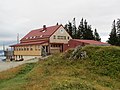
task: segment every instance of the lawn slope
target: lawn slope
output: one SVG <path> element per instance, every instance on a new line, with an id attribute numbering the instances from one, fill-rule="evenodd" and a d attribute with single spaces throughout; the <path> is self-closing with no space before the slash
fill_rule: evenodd
<path id="1" fill-rule="evenodd" d="M 35 63 L 31 63 L 22 65 L 16 68 L 11 69 L 0 73 L 0 90 L 120 90 L 120 48 L 118 47 L 101 47 L 87 46 L 83 48 L 82 47 L 81 51 L 86 51 L 87 55 L 87 57 L 83 59 L 79 59 L 73 60 L 75 59 L 69 59 L 69 58 L 72 54 L 72 50 L 64 53 L 62 54 L 58 54 L 51 56 L 46 60 L 40 60 L 39 62 Z"/>

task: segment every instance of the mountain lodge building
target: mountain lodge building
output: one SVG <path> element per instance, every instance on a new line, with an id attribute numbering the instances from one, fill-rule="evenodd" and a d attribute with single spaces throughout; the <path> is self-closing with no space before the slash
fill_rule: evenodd
<path id="1" fill-rule="evenodd" d="M 29 59 L 29 58 L 42 56 L 55 53 L 63 52 L 64 50 L 64 45 L 68 44 L 68 42 L 71 38 L 72 40 L 72 38 L 67 32 L 62 25 L 58 25 L 49 27 L 46 27 L 44 24 L 43 28 L 35 30 L 33 30 L 30 32 L 25 36 L 21 39 L 19 44 L 12 45 L 11 47 L 13 47 L 14 51 L 14 56 L 15 60 L 19 60 L 23 58 L 25 59 Z"/>
<path id="2" fill-rule="evenodd" d="M 29 33 L 20 40 L 20 43 L 10 46 L 14 49 L 14 56 L 13 56 L 15 60 L 28 59 L 34 58 L 36 57 L 45 56 L 51 54 L 62 52 L 63 52 L 68 49 L 71 48 L 76 48 L 74 47 L 81 45 L 79 46 L 91 45 L 104 46 L 109 45 L 109 44 L 98 41 L 92 40 L 88 40 L 72 39 L 72 38 L 64 28 L 62 25 L 59 25 L 47 27 L 44 24 L 43 28 L 35 30 L 30 31 Z"/>

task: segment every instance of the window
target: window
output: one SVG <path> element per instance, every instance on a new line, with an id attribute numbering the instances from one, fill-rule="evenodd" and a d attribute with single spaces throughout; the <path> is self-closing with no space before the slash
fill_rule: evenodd
<path id="1" fill-rule="evenodd" d="M 32 37 L 29 38 L 32 39 Z"/>
<path id="2" fill-rule="evenodd" d="M 26 51 L 26 48 L 24 48 L 24 51 Z"/>
<path id="3" fill-rule="evenodd" d="M 69 37 L 68 35 L 68 39 L 69 41 Z"/>
<path id="4" fill-rule="evenodd" d="M 55 34 L 53 38 L 56 39 L 56 38 Z"/>
<path id="5" fill-rule="evenodd" d="M 39 36 L 42 37 L 42 35 Z"/>
<path id="6" fill-rule="evenodd" d="M 61 33 L 65 32 L 63 31 L 65 30 L 60 30 Z"/>
<path id="7" fill-rule="evenodd" d="M 51 47 L 60 47 L 62 45 L 58 44 L 52 44 Z"/>
<path id="8" fill-rule="evenodd" d="M 59 36 L 56 38 L 61 39 L 66 39 L 66 36 Z"/>
<path id="9" fill-rule="evenodd" d="M 36 44 L 35 46 L 35 50 L 37 51 L 38 50 L 38 46 Z"/>
<path id="10" fill-rule="evenodd" d="M 27 52 L 29 49 L 30 48 L 27 48 Z"/>
<path id="11" fill-rule="evenodd" d="M 23 48 L 21 48 L 21 51 L 23 51 Z"/>
<path id="12" fill-rule="evenodd" d="M 28 37 L 25 38 L 28 39 Z"/>
<path id="13" fill-rule="evenodd" d="M 30 48 L 31 52 L 33 49 L 34 48 Z"/>
<path id="14" fill-rule="evenodd" d="M 44 32 L 45 32 L 45 30 L 41 31 Z"/>
<path id="15" fill-rule="evenodd" d="M 36 36 L 32 37 L 35 38 L 36 38 Z"/>
<path id="16" fill-rule="evenodd" d="M 66 36 L 64 36 L 64 39 L 66 39 Z"/>
<path id="17" fill-rule="evenodd" d="M 59 47 L 61 46 L 60 44 Z"/>

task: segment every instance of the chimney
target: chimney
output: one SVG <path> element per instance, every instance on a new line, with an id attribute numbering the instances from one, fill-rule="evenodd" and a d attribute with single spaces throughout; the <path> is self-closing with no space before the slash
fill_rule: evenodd
<path id="1" fill-rule="evenodd" d="M 44 26 L 43 24 L 43 30 L 46 30 L 47 29 L 45 24 Z"/>

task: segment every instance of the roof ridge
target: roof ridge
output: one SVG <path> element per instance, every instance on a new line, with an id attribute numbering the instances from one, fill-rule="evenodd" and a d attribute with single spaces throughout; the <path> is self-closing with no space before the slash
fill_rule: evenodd
<path id="1" fill-rule="evenodd" d="M 41 28 L 30 30 L 32 31 L 39 30 L 43 30 L 43 27 Z M 49 26 L 45 28 L 55 27 L 56 26 L 56 27 L 59 26 L 58 27 L 62 25 L 54 25 L 55 26 Z"/>

